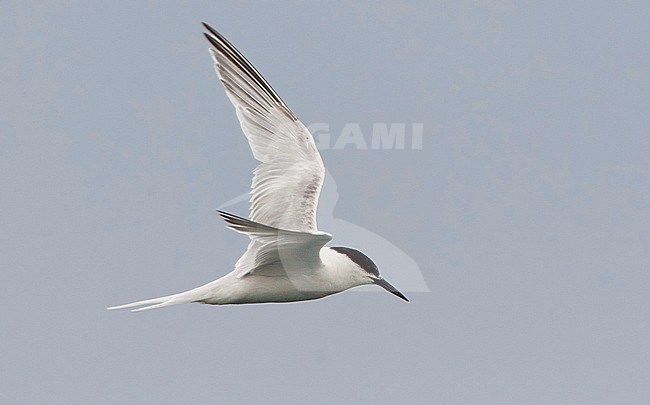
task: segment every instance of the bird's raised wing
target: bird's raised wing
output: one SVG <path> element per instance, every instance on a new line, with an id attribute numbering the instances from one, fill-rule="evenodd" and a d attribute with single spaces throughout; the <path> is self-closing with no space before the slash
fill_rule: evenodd
<path id="1" fill-rule="evenodd" d="M 316 147 L 313 137 L 308 130 L 295 116 L 262 76 L 235 47 L 213 28 L 204 23 L 204 27 L 209 31 L 204 34 L 213 47 L 210 51 L 215 63 L 215 68 L 229 98 L 235 107 L 242 129 L 248 140 L 255 158 L 262 163 L 255 169 L 252 185 L 251 219 L 255 222 L 286 230 L 309 232 L 317 232 L 316 213 L 318 200 L 324 178 L 325 171 L 321 157 Z"/>
<path id="2" fill-rule="evenodd" d="M 307 233 L 280 229 L 255 222 L 222 211 L 218 211 L 228 224 L 230 229 L 246 235 L 251 239 L 248 249 L 236 264 L 235 271 L 239 277 L 249 274 L 256 274 L 268 276 L 279 275 L 287 275 L 296 270 L 301 273 L 305 268 L 309 268 L 320 261 L 320 249 L 332 239 L 332 235 L 324 232 Z"/>

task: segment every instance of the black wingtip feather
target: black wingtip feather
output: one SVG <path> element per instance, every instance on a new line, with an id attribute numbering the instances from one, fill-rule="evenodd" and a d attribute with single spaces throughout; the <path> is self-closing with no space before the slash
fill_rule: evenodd
<path id="1" fill-rule="evenodd" d="M 217 37 L 222 38 L 223 38 L 223 35 L 222 35 L 212 27 L 208 24 L 204 22 L 202 22 L 202 24 L 204 27 L 204 28 Z"/>
<path id="2" fill-rule="evenodd" d="M 285 107 L 292 118 L 295 118 L 277 93 L 250 62 L 243 56 L 239 50 L 226 39 L 223 35 L 206 23 L 202 23 L 205 28 L 210 34 L 204 33 L 204 34 L 213 47 L 226 58 L 243 70 L 247 74 L 277 103 Z"/>
<path id="3" fill-rule="evenodd" d="M 203 33 L 203 34 L 210 43 L 213 46 L 218 49 L 219 49 L 219 45 L 212 36 L 211 36 L 207 33 Z"/>
<path id="4" fill-rule="evenodd" d="M 216 210 L 219 214 L 228 224 L 228 228 L 240 232 L 250 234 L 276 234 L 280 231 L 276 228 L 261 224 L 239 216 L 219 210 Z"/>

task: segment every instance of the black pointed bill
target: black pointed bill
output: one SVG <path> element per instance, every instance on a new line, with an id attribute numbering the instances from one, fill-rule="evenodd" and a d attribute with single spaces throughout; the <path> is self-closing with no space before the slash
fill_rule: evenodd
<path id="1" fill-rule="evenodd" d="M 381 278 L 375 278 L 374 280 L 374 284 L 378 285 L 391 293 L 404 300 L 408 302 L 409 302 L 408 298 L 405 296 L 398 290 L 386 280 L 380 277 Z"/>

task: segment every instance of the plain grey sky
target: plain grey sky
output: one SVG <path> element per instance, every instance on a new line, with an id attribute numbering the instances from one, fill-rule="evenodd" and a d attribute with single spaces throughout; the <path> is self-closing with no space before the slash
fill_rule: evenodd
<path id="1" fill-rule="evenodd" d="M 650 248 L 650 6 L 648 2 L 535 2 L 337 3 L 279 2 L 224 4 L 216 2 L 2 2 L 0 8 L 0 311 L 2 315 L 0 403 L 101 404 L 410 402 L 450 404 L 493 403 L 640 403 L 650 401 Z M 213 209 L 247 189 L 255 164 L 231 106 L 215 76 L 199 23 L 207 20 L 241 49 L 305 123 L 326 122 L 334 129 L 355 121 L 367 129 L 375 122 L 424 123 L 422 151 L 324 150 L 322 155 L 340 194 L 333 215 L 388 239 L 419 265 L 431 293 L 410 293 L 410 305 L 386 293 L 347 293 L 308 303 L 230 307 L 187 305 L 138 314 L 105 311 L 106 306 L 189 289 L 229 272 L 248 241 L 225 228 Z"/>

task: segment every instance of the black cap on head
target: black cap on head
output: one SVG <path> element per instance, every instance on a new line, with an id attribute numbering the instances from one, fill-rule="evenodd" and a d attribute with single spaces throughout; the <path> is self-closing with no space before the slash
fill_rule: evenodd
<path id="1" fill-rule="evenodd" d="M 364 254 L 356 249 L 345 247 L 331 247 L 331 249 L 345 255 L 365 271 L 372 276 L 373 283 L 381 287 L 402 299 L 408 302 L 408 298 L 404 295 L 387 281 L 380 276 L 378 268 L 372 260 Z"/>
<path id="2" fill-rule="evenodd" d="M 377 277 L 379 277 L 379 271 L 376 265 L 371 259 L 361 252 L 355 249 L 346 247 L 331 247 L 331 249 L 336 251 L 342 254 L 344 254 L 368 273 Z"/>

